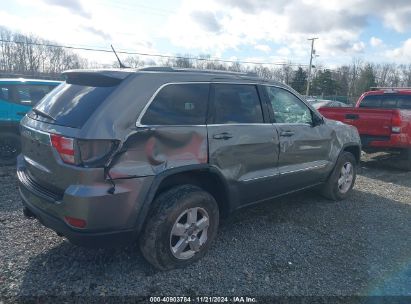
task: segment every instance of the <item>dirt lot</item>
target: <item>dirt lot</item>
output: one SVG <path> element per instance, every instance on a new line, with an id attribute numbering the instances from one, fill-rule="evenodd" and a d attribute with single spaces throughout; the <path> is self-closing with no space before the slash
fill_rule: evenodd
<path id="1" fill-rule="evenodd" d="M 411 174 L 394 168 L 396 161 L 380 159 L 370 158 L 363 161 L 353 196 L 344 202 L 336 203 L 327 201 L 313 192 L 307 192 L 280 199 L 240 211 L 221 225 L 217 240 L 209 253 L 199 262 L 187 268 L 164 272 L 156 271 L 144 261 L 135 245 L 124 249 L 108 250 L 93 250 L 76 247 L 40 225 L 37 221 L 24 219 L 18 194 L 14 167 L 0 167 L 0 297 L 32 295 L 252 295 L 411 295 Z"/>

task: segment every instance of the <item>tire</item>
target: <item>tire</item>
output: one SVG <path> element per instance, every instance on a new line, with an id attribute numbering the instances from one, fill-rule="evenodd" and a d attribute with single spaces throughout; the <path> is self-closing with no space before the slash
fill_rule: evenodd
<path id="1" fill-rule="evenodd" d="M 347 152 L 343 152 L 339 157 L 333 171 L 324 185 L 322 189 L 322 195 L 327 198 L 334 201 L 339 201 L 347 198 L 350 194 L 355 183 L 356 178 L 357 168 L 356 160 L 353 154 Z M 351 181 L 349 184 L 345 183 L 343 185 L 339 185 L 339 181 L 343 176 L 343 166 L 344 168 L 345 172 L 350 165 L 351 170 L 352 170 L 350 175 L 351 177 Z M 347 173 L 345 180 L 346 182 L 350 178 Z"/>
<path id="2" fill-rule="evenodd" d="M 21 151 L 21 147 L 20 136 L 14 133 L 6 132 L 2 133 L 0 133 L 0 165 L 13 165 L 16 163 L 16 159 L 18 155 L 19 155 Z"/>
<path id="3" fill-rule="evenodd" d="M 198 187 L 190 185 L 181 185 L 173 188 L 159 195 L 154 202 L 139 240 L 140 249 L 146 260 L 158 269 L 164 270 L 186 266 L 202 258 L 210 247 L 211 243 L 215 239 L 219 222 L 219 211 L 218 206 L 213 196 Z M 179 251 L 178 249 L 185 246 L 184 250 Z M 204 228 L 201 232 L 199 228 Z M 195 226 L 194 222 L 199 225 Z"/>

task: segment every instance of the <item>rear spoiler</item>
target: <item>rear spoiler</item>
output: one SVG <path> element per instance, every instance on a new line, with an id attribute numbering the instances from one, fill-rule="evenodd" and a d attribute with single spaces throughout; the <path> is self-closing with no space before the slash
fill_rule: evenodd
<path id="1" fill-rule="evenodd" d="M 133 72 L 120 71 L 114 70 L 113 71 L 109 70 L 70 70 L 62 73 L 67 83 L 70 84 L 80 85 L 87 86 L 104 87 L 108 87 L 115 86 L 119 84 L 128 76 Z"/>

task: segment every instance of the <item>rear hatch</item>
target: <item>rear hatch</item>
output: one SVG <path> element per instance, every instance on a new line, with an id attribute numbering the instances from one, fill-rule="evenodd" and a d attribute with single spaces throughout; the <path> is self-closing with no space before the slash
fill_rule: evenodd
<path id="1" fill-rule="evenodd" d="M 21 124 L 22 144 L 22 153 L 24 157 L 26 169 L 25 174 L 36 184 L 56 193 L 62 193 L 69 185 L 83 183 L 87 184 L 98 178 L 102 180 L 102 169 L 104 162 L 104 156 L 114 148 L 115 142 L 102 140 L 95 141 L 79 139 L 78 134 L 87 121 L 100 106 L 117 88 L 126 75 L 120 74 L 121 77 L 110 75 L 102 75 L 98 73 L 78 72 L 74 72 L 66 74 L 67 80 L 44 98 L 40 102 L 23 120 Z M 93 169 L 86 170 L 86 166 Z M 96 160 L 101 160 L 97 165 Z"/>

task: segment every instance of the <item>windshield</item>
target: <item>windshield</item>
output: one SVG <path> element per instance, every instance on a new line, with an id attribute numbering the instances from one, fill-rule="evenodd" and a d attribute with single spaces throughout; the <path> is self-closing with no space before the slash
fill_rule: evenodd
<path id="1" fill-rule="evenodd" d="M 87 120 L 101 104 L 114 90 L 117 86 L 103 87 L 95 87 L 64 83 L 58 87 L 43 99 L 40 102 L 35 108 L 38 111 L 30 111 L 29 116 L 34 119 L 45 121 L 59 125 L 77 128 L 81 128 Z M 44 112 L 44 116 L 40 114 Z"/>

